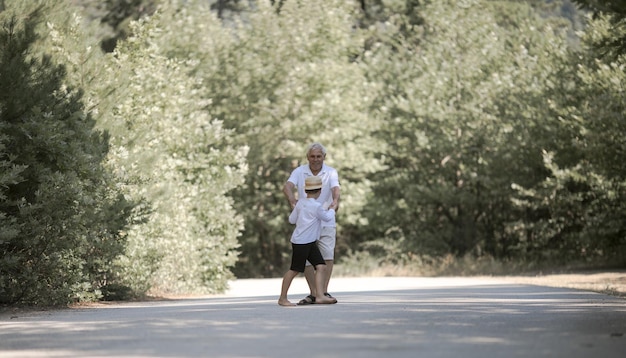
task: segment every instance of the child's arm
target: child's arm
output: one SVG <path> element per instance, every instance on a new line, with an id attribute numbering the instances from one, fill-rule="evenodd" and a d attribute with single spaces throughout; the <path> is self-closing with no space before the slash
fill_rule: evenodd
<path id="1" fill-rule="evenodd" d="M 289 220 L 288 218 L 290 224 L 296 224 L 296 223 L 298 216 L 298 206 L 296 205 L 293 209 L 289 216 Z"/>
<path id="2" fill-rule="evenodd" d="M 317 210 L 316 214 L 319 219 L 326 222 L 331 221 L 335 216 L 335 210 L 332 208 L 328 208 L 330 209 L 326 210 L 320 205 Z"/>

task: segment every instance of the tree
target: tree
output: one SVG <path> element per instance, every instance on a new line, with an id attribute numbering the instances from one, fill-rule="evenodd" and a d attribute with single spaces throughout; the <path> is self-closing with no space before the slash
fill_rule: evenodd
<path id="1" fill-rule="evenodd" d="M 517 214 L 511 204 L 512 184 L 531 185 L 541 180 L 547 172 L 541 161 L 541 150 L 553 139 L 542 132 L 552 133 L 559 127 L 546 116 L 543 88 L 555 80 L 562 66 L 554 60 L 564 56 L 566 47 L 564 36 L 540 20 L 528 6 L 523 3 L 475 1 L 463 2 L 440 1 L 430 3 L 418 9 L 425 22 L 420 26 L 407 26 L 403 16 L 397 18 L 396 26 L 387 26 L 381 39 L 390 39 L 375 45 L 369 59 L 372 81 L 381 81 L 385 90 L 375 102 L 377 120 L 388 125 L 377 134 L 388 146 L 380 154 L 388 168 L 372 177 L 375 187 L 370 198 L 368 217 L 372 224 L 363 235 L 371 244 L 376 237 L 383 238 L 381 248 L 395 242 L 399 250 L 385 253 L 393 260 L 411 260 L 412 256 L 439 256 L 450 253 L 460 257 L 469 254 L 506 259 L 514 254 L 519 240 L 506 231 L 508 224 Z"/>
<path id="2" fill-rule="evenodd" d="M 619 56 L 626 54 L 626 5 L 623 1 L 609 0 L 572 0 L 582 8 L 592 12 L 594 17 L 605 20 L 607 28 L 603 32 L 602 36 L 593 37 L 592 46 L 598 50 L 599 56 L 614 59 Z"/>
<path id="3" fill-rule="evenodd" d="M 137 175 L 140 180 L 131 188 L 133 195 L 145 198 L 153 210 L 146 223 L 138 225 L 128 233 L 132 251 L 128 251 L 123 265 L 125 277 L 147 285 L 158 292 L 218 292 L 226 287 L 227 280 L 233 276 L 229 269 L 236 261 L 237 237 L 241 229 L 241 218 L 233 209 L 233 200 L 226 194 L 241 184 L 241 178 L 247 168 L 245 164 L 246 147 L 231 144 L 230 131 L 211 115 L 211 100 L 202 97 L 205 91 L 201 81 L 187 74 L 193 70 L 194 59 L 177 57 L 160 46 L 170 34 L 181 34 L 190 15 L 204 14 L 203 22 L 218 22 L 214 15 L 199 6 L 192 8 L 189 2 L 183 10 L 179 2 L 173 1 L 162 6 L 161 13 L 133 26 L 133 36 L 119 43 L 106 69 L 115 74 L 97 90 L 99 94 L 109 93 L 107 101 L 100 104 L 111 109 L 100 116 L 100 122 L 115 134 L 112 139 L 116 146 L 114 161 L 117 169 Z M 140 271 L 134 268 L 137 263 L 142 263 Z"/>
<path id="4" fill-rule="evenodd" d="M 320 141 L 329 149 L 328 162 L 340 171 L 344 195 L 339 222 L 356 222 L 367 183 L 363 181 L 365 174 L 377 166 L 369 151 L 377 146 L 370 141 L 369 134 L 374 125 L 366 115 L 369 88 L 359 63 L 354 61 L 363 43 L 354 30 L 354 3 L 341 1 L 301 2 L 285 1 L 279 12 L 267 2 L 259 2 L 257 9 L 216 37 L 208 27 L 201 36 L 182 35 L 179 40 L 171 38 L 171 44 L 189 43 L 183 46 L 170 45 L 170 51 L 180 53 L 180 48 L 189 49 L 191 58 L 199 59 L 194 74 L 201 76 L 207 86 L 206 97 L 212 100 L 214 115 L 235 131 L 232 139 L 236 143 L 250 147 L 247 159 L 249 167 L 244 186 L 232 192 L 238 211 L 245 217 L 245 229 L 240 239 L 242 253 L 235 272 L 240 277 L 280 275 L 288 264 L 289 238 L 292 228 L 287 222 L 289 207 L 282 194 L 282 187 L 292 169 L 305 160 L 304 150 L 310 142 Z"/>
<path id="5" fill-rule="evenodd" d="M 103 39 L 101 45 L 103 50 L 107 52 L 112 52 L 115 48 L 118 41 L 127 38 L 130 34 L 129 23 L 154 13 L 158 0 L 106 0 L 103 5 L 99 2 L 97 6 L 104 6 L 104 15 L 101 19 L 102 23 L 107 24 L 112 30 L 112 36 Z"/>
<path id="6" fill-rule="evenodd" d="M 624 54 L 613 59 L 604 55 L 604 49 L 597 49 L 598 39 L 608 37 L 612 22 L 604 16 L 589 22 L 581 41 L 581 50 L 572 52 L 568 73 L 563 73 L 562 78 L 566 78 L 562 86 L 552 88 L 555 102 L 551 104 L 552 117 L 560 119 L 562 139 L 558 147 L 544 153 L 544 161 L 551 174 L 536 186 L 520 190 L 520 206 L 533 213 L 541 213 L 540 217 L 528 226 L 528 233 L 538 241 L 545 243 L 543 256 L 550 252 L 561 260 L 591 262 L 603 265 L 617 264 L 622 266 L 626 260 L 624 214 L 626 209 L 623 204 L 626 193 L 624 187 L 626 168 L 620 159 L 625 154 L 626 145 L 623 139 L 626 129 L 623 118 L 626 110 L 623 93 L 624 71 Z"/>
<path id="7" fill-rule="evenodd" d="M 63 304 L 80 300 L 97 298 L 111 273 L 114 259 L 125 249 L 126 239 L 123 233 L 128 223 L 128 215 L 133 206 L 116 187 L 117 179 L 104 163 L 109 147 L 109 139 L 106 133 L 95 128 L 95 121 L 85 109 L 81 90 L 68 84 L 66 78 L 66 69 L 61 65 L 56 64 L 51 55 L 38 53 L 37 49 L 43 41 L 37 36 L 41 31 L 39 25 L 45 14 L 55 13 L 54 1 L 45 6 L 34 7 L 32 3 L 10 2 L 0 16 L 0 79 L 0 129 L 2 168 L 0 176 L 4 185 L 0 197 L 0 219 L 3 223 L 0 239 L 0 303 Z"/>
<path id="8" fill-rule="evenodd" d="M 119 42 L 114 53 L 102 53 L 97 46 L 97 27 L 76 16 L 49 23 L 52 53 L 66 65 L 70 81 L 84 89 L 89 111 L 99 126 L 110 134 L 110 149 L 105 163 L 121 179 L 117 185 L 125 196 L 138 204 L 131 214 L 132 225 L 125 231 L 129 242 L 122 255 L 117 258 L 111 289 L 131 289 L 136 296 L 145 293 L 198 293 L 219 292 L 225 288 L 237 256 L 238 237 L 242 223 L 241 217 L 232 209 L 233 203 L 229 191 L 241 184 L 241 177 L 246 172 L 245 157 L 247 147 L 233 145 L 230 140 L 231 132 L 211 114 L 211 100 L 203 97 L 205 91 L 200 78 L 190 76 L 197 61 L 181 52 L 170 51 L 167 43 L 171 36 L 185 37 L 184 33 L 198 33 L 202 27 L 220 28 L 219 21 L 204 2 L 171 1 L 163 3 L 154 15 L 132 24 L 130 37 Z M 195 19 L 193 27 L 188 22 Z"/>

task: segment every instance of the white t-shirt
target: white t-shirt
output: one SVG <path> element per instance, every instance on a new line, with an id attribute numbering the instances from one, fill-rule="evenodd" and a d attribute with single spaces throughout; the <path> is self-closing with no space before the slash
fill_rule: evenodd
<path id="1" fill-rule="evenodd" d="M 289 222 L 296 225 L 290 241 L 295 244 L 305 244 L 313 242 L 319 239 L 321 232 L 321 224 L 326 221 L 334 220 L 335 214 L 335 209 L 325 210 L 319 202 L 312 198 L 307 198 L 299 200 L 289 217 Z"/>
<path id="2" fill-rule="evenodd" d="M 335 187 L 340 187 L 339 183 L 338 172 L 333 168 L 324 164 L 317 176 L 322 178 L 322 190 L 320 195 L 317 200 L 318 202 L 322 203 L 324 209 L 327 209 L 332 203 L 332 193 L 331 189 Z M 308 164 L 308 163 L 300 166 L 293 170 L 288 180 L 290 182 L 294 184 L 297 189 L 298 194 L 297 199 L 306 198 L 306 194 L 304 190 L 305 186 L 305 178 L 313 175 Z M 336 227 L 336 222 L 334 217 L 331 221 L 326 222 L 322 222 L 322 226 L 327 227 Z"/>

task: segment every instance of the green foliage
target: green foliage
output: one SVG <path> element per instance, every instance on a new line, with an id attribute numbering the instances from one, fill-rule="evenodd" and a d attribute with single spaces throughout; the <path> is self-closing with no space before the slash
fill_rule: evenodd
<path id="1" fill-rule="evenodd" d="M 624 118 L 626 111 L 624 91 L 625 76 L 623 55 L 612 61 L 606 59 L 598 60 L 596 38 L 604 36 L 609 21 L 605 18 L 600 18 L 590 23 L 583 38 L 584 51 L 573 54 L 570 67 L 573 71 L 566 77 L 576 84 L 553 89 L 559 94 L 551 107 L 553 114 L 562 124 L 562 141 L 550 151 L 543 153 L 544 161 L 551 174 L 536 187 L 520 190 L 519 205 L 536 216 L 531 225 L 525 222 L 528 237 L 541 244 L 541 256 L 558 256 L 563 259 L 575 258 L 587 261 L 624 262 L 626 249 L 624 218 L 624 188 L 626 168 L 620 158 L 625 154 L 626 146 L 623 139 L 626 129 Z"/>
<path id="2" fill-rule="evenodd" d="M 2 122 L 2 192 L 3 204 L 32 221 L 25 225 L 4 210 L 0 216 L 3 223 L 3 289 L 9 285 L 11 290 L 31 286 L 28 292 L 3 300 L 36 303 L 65 302 L 76 299 L 82 300 L 127 298 L 148 292 L 163 293 L 219 292 L 225 288 L 237 256 L 238 238 L 243 220 L 232 210 L 233 202 L 226 194 L 240 184 L 247 168 L 245 164 L 246 147 L 230 144 L 231 132 L 210 114 L 210 100 L 200 96 L 206 92 L 200 80 L 187 76 L 196 63 L 187 57 L 179 61 L 171 51 L 165 54 L 157 44 L 171 32 L 176 33 L 186 26 L 181 16 L 176 23 L 168 18 L 181 6 L 173 2 L 163 8 L 167 22 L 156 16 L 149 21 L 134 24 L 133 35 L 121 43 L 114 54 L 101 54 L 95 41 L 97 29 L 85 25 L 81 18 L 56 8 L 46 8 L 46 38 L 31 44 L 31 56 L 24 50 L 25 61 L 19 69 L 6 67 L 2 79 L 16 77 L 14 81 L 2 81 L 2 85 L 22 84 L 19 92 L 12 88 L 1 91 L 15 96 L 3 99 L 2 116 L 15 116 L 15 112 L 34 112 L 41 120 L 22 121 L 11 127 Z M 35 189 L 32 174 L 44 170 L 42 182 Z M 13 138 L 19 134 L 30 147 L 13 146 Z M 54 105 L 54 111 L 38 104 L 39 96 Z M 3 188 L 21 187 L 21 196 Z M 26 140 L 34 132 L 41 141 Z M 35 54 L 48 54 L 37 63 Z M 54 293 L 44 296 L 40 293 L 43 288 Z M 43 159 L 53 164 L 32 164 Z M 15 11 L 24 14 L 26 7 Z M 24 28 L 33 30 L 35 23 Z"/>
<path id="3" fill-rule="evenodd" d="M 102 23 L 109 25 L 112 30 L 112 36 L 102 39 L 102 49 L 107 52 L 112 52 L 115 48 L 118 41 L 125 39 L 130 35 L 130 23 L 143 17 L 153 14 L 156 8 L 157 0 L 107 0 L 103 2 L 98 2 L 98 6 L 103 6 L 104 13 L 101 19 Z"/>
<path id="4" fill-rule="evenodd" d="M 224 127 L 221 121 L 211 118 L 211 100 L 201 97 L 205 91 L 201 81 L 186 74 L 193 70 L 196 61 L 188 57 L 180 59 L 159 44 L 166 43 L 169 35 L 183 32 L 190 15 L 178 12 L 179 4 L 175 0 L 163 6 L 161 11 L 150 19 L 133 24 L 133 35 L 120 43 L 114 53 L 102 64 L 110 77 L 94 85 L 94 93 L 107 100 L 99 104 L 103 110 L 98 112 L 99 123 L 111 131 L 114 148 L 110 160 L 117 171 L 129 174 L 127 189 L 132 198 L 145 201 L 150 214 L 128 231 L 129 249 L 119 261 L 120 269 L 119 278 L 138 291 L 150 290 L 160 293 L 217 292 L 224 289 L 228 279 L 232 277 L 229 268 L 236 260 L 237 237 L 242 225 L 241 218 L 233 211 L 233 201 L 226 194 L 241 183 L 241 177 L 246 171 L 245 158 L 247 147 L 230 144 L 231 132 Z M 217 21 L 214 16 L 206 12 L 209 17 L 202 20 L 208 23 Z"/>
<path id="5" fill-rule="evenodd" d="M 379 121 L 390 124 L 378 134 L 388 145 L 382 154 L 389 169 L 374 176 L 376 187 L 370 199 L 368 216 L 376 233 L 388 240 L 403 240 L 405 251 L 430 255 L 455 254 L 461 257 L 470 252 L 478 255 L 487 254 L 500 258 L 509 256 L 513 243 L 503 228 L 518 214 L 511 206 L 512 184 L 532 185 L 543 178 L 547 172 L 542 167 L 540 151 L 550 141 L 546 134 L 557 130 L 543 109 L 548 105 L 543 90 L 556 80 L 560 67 L 558 60 L 565 52 L 565 40 L 537 18 L 527 5 L 507 2 L 472 1 L 461 4 L 451 1 L 439 1 L 420 8 L 425 24 L 404 30 L 401 26 L 387 28 L 389 41 L 376 45 L 368 59 L 373 80 L 383 81 L 385 90 L 377 100 L 375 113 Z"/>
<path id="6" fill-rule="evenodd" d="M 0 218 L 3 222 L 0 238 L 0 303 L 61 304 L 99 295 L 98 287 L 110 273 L 113 260 L 124 250 L 125 240 L 122 231 L 126 224 L 127 211 L 132 207 L 115 187 L 115 179 L 102 163 L 108 152 L 108 135 L 95 129 L 94 119 L 85 111 L 81 91 L 66 84 L 66 68 L 55 63 L 50 55 L 40 55 L 33 51 L 38 41 L 39 22 L 44 12 L 54 13 L 54 2 L 48 2 L 46 6 L 36 7 L 12 3 L 0 15 L 2 26 L 0 33 L 0 117 L 3 189 L 0 198 Z"/>
<path id="7" fill-rule="evenodd" d="M 513 262 L 530 266 L 550 260 L 600 262 L 625 258 L 625 150 L 624 56 L 619 47 L 623 17 L 615 2 L 594 1 L 596 13 L 579 37 L 574 35 L 581 27 L 569 1 L 387 0 L 259 1 L 249 8 L 244 1 L 167 0 L 99 2 L 80 0 L 76 9 L 59 0 L 3 1 L 0 66 L 0 301 L 46 304 L 95 299 L 125 299 L 145 293 L 202 293 L 223 291 L 230 277 L 280 276 L 288 266 L 291 226 L 286 221 L 289 209 L 281 190 L 291 170 L 305 161 L 304 150 L 308 143 L 320 140 L 328 149 L 327 163 L 339 170 L 342 189 L 337 257 L 347 265 L 345 272 L 376 270 L 376 266 L 406 266 L 413 272 L 442 272 L 457 265 L 494 268 Z M 99 42 L 113 33 L 115 48 L 102 53 Z"/>
<path id="8" fill-rule="evenodd" d="M 583 8 L 592 12 L 603 24 L 604 29 L 595 36 L 589 38 L 589 44 L 599 52 L 599 56 L 607 58 L 609 60 L 614 60 L 620 56 L 626 55 L 626 5 L 624 1 L 616 0 L 572 0 Z M 594 32 L 599 30 L 596 24 Z"/>
<path id="9" fill-rule="evenodd" d="M 345 196 L 340 210 L 341 220 L 357 220 L 363 193 L 369 183 L 363 180 L 366 173 L 377 169 L 376 163 L 369 160 L 369 150 L 375 148 L 368 135 L 376 126 L 366 115 L 369 85 L 365 80 L 359 63 L 352 61 L 359 52 L 362 40 L 353 31 L 353 5 L 343 1 L 299 2 L 283 2 L 279 12 L 267 2 L 259 2 L 257 10 L 248 14 L 244 20 L 234 24 L 230 32 L 210 33 L 216 29 L 205 26 L 201 37 L 190 28 L 183 31 L 178 40 L 172 35 L 169 42 L 171 51 L 179 53 L 181 48 L 191 50 L 189 56 L 199 61 L 194 73 L 202 77 L 207 85 L 206 97 L 211 98 L 213 112 L 226 126 L 235 130 L 233 141 L 250 147 L 247 159 L 249 167 L 244 186 L 232 192 L 237 210 L 245 219 L 245 229 L 240 240 L 242 253 L 236 271 L 239 276 L 268 276 L 282 274 L 288 265 L 289 239 L 292 228 L 287 222 L 289 208 L 281 190 L 292 169 L 303 161 L 305 148 L 311 141 L 321 141 L 328 149 L 327 163 L 339 170 Z"/>
<path id="10" fill-rule="evenodd" d="M 610 37 L 612 21 L 605 17 L 589 23 L 583 42 L 584 53 L 569 45 L 570 28 L 553 19 L 543 20 L 529 7 L 520 3 L 473 1 L 459 3 L 443 1 L 420 7 L 420 15 L 427 20 L 420 26 L 408 26 L 405 16 L 399 16 L 371 38 L 378 40 L 367 54 L 370 80 L 383 82 L 381 95 L 375 100 L 373 108 L 378 120 L 390 125 L 377 133 L 388 145 L 380 154 L 389 169 L 372 177 L 376 184 L 365 213 L 371 224 L 362 231 L 363 248 L 384 258 L 383 262 L 405 261 L 405 257 L 444 257 L 448 252 L 460 257 L 476 256 L 563 264 L 572 260 L 583 262 L 624 262 L 623 163 L 615 158 L 623 157 L 624 90 L 623 57 L 598 61 L 598 39 Z"/>
<path id="11" fill-rule="evenodd" d="M 230 145 L 230 132 L 210 114 L 210 101 L 200 95 L 205 92 L 200 80 L 188 76 L 195 62 L 189 57 L 166 50 L 170 35 L 189 30 L 186 23 L 190 16 L 178 11 L 181 5 L 174 1 L 163 5 L 160 13 L 148 20 L 132 24 L 133 35 L 120 43 L 114 54 L 103 54 L 85 38 L 85 33 L 94 34 L 99 30 L 84 25 L 79 17 L 50 25 L 54 54 L 68 64 L 71 81 L 84 89 L 91 114 L 97 121 L 99 127 L 110 133 L 110 150 L 105 163 L 120 179 L 118 186 L 126 196 L 139 204 L 130 214 L 131 225 L 125 232 L 128 239 L 126 250 L 115 261 L 115 270 L 103 287 L 103 293 L 113 297 L 126 296 L 128 292 L 119 288 L 130 287 L 133 294 L 202 293 L 222 291 L 232 274 L 229 269 L 236 260 L 237 237 L 241 228 L 241 219 L 232 209 L 232 199 L 226 194 L 240 183 L 246 170 L 245 161 L 246 147 Z M 207 9 L 200 5 L 193 14 L 198 16 Z M 203 22 L 219 25 L 212 15 Z"/>

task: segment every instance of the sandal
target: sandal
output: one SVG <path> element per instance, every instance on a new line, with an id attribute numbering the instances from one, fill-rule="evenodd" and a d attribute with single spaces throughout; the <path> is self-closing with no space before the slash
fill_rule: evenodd
<path id="1" fill-rule="evenodd" d="M 299 301 L 297 305 L 305 305 L 314 304 L 316 299 L 314 296 L 310 295 L 309 295 L 303 299 Z"/>
<path id="2" fill-rule="evenodd" d="M 333 300 L 335 301 L 332 303 L 337 303 L 336 297 L 335 299 L 331 294 L 330 295 L 327 291 L 325 294 L 324 292 L 324 296 L 325 296 Z"/>

